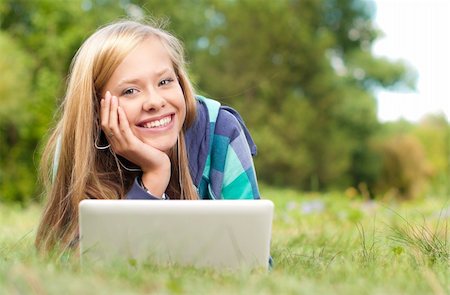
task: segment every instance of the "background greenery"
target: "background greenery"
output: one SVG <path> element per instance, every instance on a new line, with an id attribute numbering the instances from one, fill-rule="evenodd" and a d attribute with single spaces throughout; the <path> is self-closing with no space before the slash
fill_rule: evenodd
<path id="1" fill-rule="evenodd" d="M 402 62 L 374 56 L 370 48 L 381 34 L 373 25 L 374 2 L 361 0 L 211 0 L 116 0 L 0 0 L 0 291 L 14 294 L 139 294 L 150 293 L 169 294 L 188 293 L 203 294 L 450 294 L 450 241 L 448 233 L 450 182 L 450 129 L 448 118 L 438 115 L 430 116 L 415 124 L 403 121 L 384 123 L 377 121 L 375 91 L 381 88 L 414 89 L 416 73 Z M 41 209 L 40 186 L 36 180 L 41 145 L 55 117 L 63 95 L 70 61 L 83 40 L 101 25 L 119 19 L 144 17 L 165 20 L 167 29 L 180 38 L 186 46 L 190 74 L 199 93 L 213 97 L 238 109 L 245 119 L 259 148 L 259 155 L 255 158 L 262 194 L 275 202 L 272 242 L 272 254 L 276 263 L 272 273 L 249 272 L 233 273 L 147 265 L 137 269 L 128 265 L 110 265 L 81 269 L 75 258 L 59 260 L 54 257 L 40 257 L 34 250 L 33 241 Z"/>
<path id="2" fill-rule="evenodd" d="M 374 93 L 379 88 L 414 88 L 416 74 L 402 62 L 374 56 L 371 50 L 372 44 L 380 35 L 373 23 L 374 5 L 373 1 L 353 0 L 283 0 L 272 1 L 248 0 L 237 1 L 215 0 L 167 1 L 139 0 L 0 0 L 0 190 L 0 201 L 28 203 L 37 199 L 40 189 L 36 182 L 36 170 L 39 159 L 39 147 L 58 112 L 57 106 L 63 96 L 68 69 L 72 57 L 84 39 L 101 25 L 122 18 L 152 18 L 166 21 L 166 27 L 184 42 L 190 64 L 189 70 L 199 93 L 215 98 L 238 109 L 245 119 L 259 148 L 259 154 L 255 160 L 260 181 L 268 184 L 310 191 L 352 190 L 361 195 L 369 196 L 413 198 L 427 193 L 449 195 L 449 175 L 450 128 L 446 117 L 436 115 L 416 124 L 402 122 L 382 124 L 377 120 Z"/>

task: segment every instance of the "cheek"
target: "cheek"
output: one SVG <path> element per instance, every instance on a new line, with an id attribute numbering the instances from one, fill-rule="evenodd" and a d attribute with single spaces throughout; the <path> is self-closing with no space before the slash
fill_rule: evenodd
<path id="1" fill-rule="evenodd" d="M 135 105 L 128 103 L 119 102 L 120 107 L 121 107 L 125 114 L 128 122 L 131 125 L 129 126 L 134 125 L 133 121 L 134 122 L 136 118 L 139 113 L 139 107 L 138 109 Z"/>

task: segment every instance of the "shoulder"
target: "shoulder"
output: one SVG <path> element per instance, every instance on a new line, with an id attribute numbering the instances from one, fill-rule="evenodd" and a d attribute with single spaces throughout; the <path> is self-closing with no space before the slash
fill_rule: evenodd
<path id="1" fill-rule="evenodd" d="M 230 143 L 239 137 L 245 138 L 253 156 L 257 154 L 257 148 L 243 119 L 238 111 L 228 106 L 221 105 L 218 101 L 200 96 L 196 96 L 197 100 L 199 104 L 198 113 L 200 121 L 204 120 L 207 127 L 205 130 L 212 141 L 216 137 L 226 137 Z"/>
<path id="2" fill-rule="evenodd" d="M 214 129 L 208 130 L 215 135 L 219 135 L 228 137 L 233 139 L 238 136 L 242 129 L 242 125 L 240 122 L 242 120 L 238 112 L 231 108 L 226 106 L 221 105 L 221 103 L 213 99 L 208 98 L 201 96 L 196 96 L 198 103 L 198 111 L 197 113 L 199 121 L 207 121 L 204 123 L 209 123 L 208 125 Z"/>
<path id="3" fill-rule="evenodd" d="M 199 115 L 204 118 L 208 121 L 212 123 L 216 122 L 221 106 L 220 102 L 217 101 L 203 96 L 197 95 L 196 98 L 198 107 L 197 110 L 197 115 Z"/>
<path id="4" fill-rule="evenodd" d="M 232 141 L 240 135 L 244 131 L 239 121 L 235 115 L 230 112 L 227 108 L 222 108 L 219 110 L 216 122 L 214 133 L 216 135 L 228 137 Z"/>

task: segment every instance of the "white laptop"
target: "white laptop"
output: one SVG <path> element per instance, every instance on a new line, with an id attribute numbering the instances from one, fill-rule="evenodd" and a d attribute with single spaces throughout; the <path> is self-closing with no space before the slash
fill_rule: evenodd
<path id="1" fill-rule="evenodd" d="M 251 269 L 258 268 L 269 269 L 271 231 L 274 205 L 270 200 L 200 200 L 192 201 L 172 200 L 168 201 L 150 200 L 83 200 L 79 206 L 80 243 L 81 261 L 100 262 L 116 260 L 123 260 L 134 263 L 146 263 L 161 265 L 174 265 L 200 267 L 219 269 Z"/>

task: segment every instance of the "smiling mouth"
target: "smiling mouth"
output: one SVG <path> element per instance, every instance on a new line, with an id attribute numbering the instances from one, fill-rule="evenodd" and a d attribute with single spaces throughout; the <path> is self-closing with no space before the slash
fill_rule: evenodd
<path id="1" fill-rule="evenodd" d="M 138 126 L 149 129 L 155 128 L 159 128 L 164 127 L 171 123 L 172 119 L 172 116 L 168 116 L 161 119 L 148 122 L 145 123 L 141 125 Z"/>

